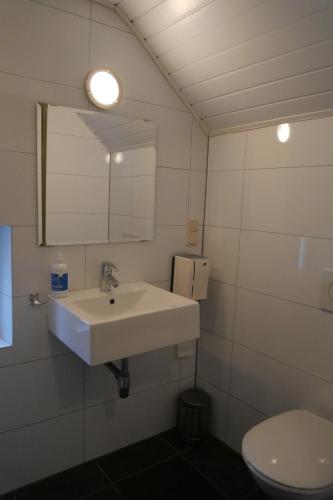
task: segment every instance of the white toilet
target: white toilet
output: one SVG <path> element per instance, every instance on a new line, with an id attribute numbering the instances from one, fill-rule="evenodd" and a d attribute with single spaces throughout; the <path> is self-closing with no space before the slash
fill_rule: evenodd
<path id="1" fill-rule="evenodd" d="M 333 423 L 304 410 L 293 410 L 265 420 L 253 428 L 244 436 L 242 446 L 242 455 L 249 469 L 260 488 L 270 497 L 283 500 L 333 500 Z"/>

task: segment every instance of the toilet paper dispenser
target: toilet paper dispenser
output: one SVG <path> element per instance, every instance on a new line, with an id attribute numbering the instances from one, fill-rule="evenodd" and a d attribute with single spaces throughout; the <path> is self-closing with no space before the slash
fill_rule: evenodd
<path id="1" fill-rule="evenodd" d="M 173 266 L 171 290 L 177 294 L 195 300 L 202 300 L 207 298 L 207 294 L 209 274 L 209 262 L 207 258 L 195 255 L 188 255 L 184 256 L 178 255 L 173 258 Z"/>

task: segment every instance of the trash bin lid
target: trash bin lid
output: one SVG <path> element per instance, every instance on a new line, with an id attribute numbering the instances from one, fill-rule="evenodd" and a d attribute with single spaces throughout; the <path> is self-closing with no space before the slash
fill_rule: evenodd
<path id="1" fill-rule="evenodd" d="M 209 398 L 208 394 L 201 390 L 195 389 L 189 389 L 180 394 L 179 399 L 181 403 L 185 406 L 197 408 L 207 408 L 209 405 Z"/>

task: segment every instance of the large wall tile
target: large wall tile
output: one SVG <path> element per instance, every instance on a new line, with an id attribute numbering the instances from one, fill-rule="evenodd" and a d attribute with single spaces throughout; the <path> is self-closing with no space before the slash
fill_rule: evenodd
<path id="1" fill-rule="evenodd" d="M 172 257 L 177 254 L 184 253 L 186 231 L 185 227 L 168 227 L 155 227 L 155 233 L 154 240 L 150 242 L 140 242 L 136 243 L 92 245 L 87 246 L 86 253 L 86 288 L 93 288 L 99 286 L 99 275 L 100 263 L 105 260 L 111 260 L 117 267 L 119 271 L 117 275 L 121 282 L 140 281 L 165 281 L 170 279 L 171 271 Z"/>
<path id="2" fill-rule="evenodd" d="M 329 312 L 279 299 L 250 291 L 239 289 L 237 295 L 235 335 L 235 341 L 246 346 L 327 380 L 333 382 L 333 369 L 331 355 L 333 351 L 333 315 Z"/>
<path id="3" fill-rule="evenodd" d="M 229 389 L 229 377 L 232 348 L 232 344 L 231 342 L 211 333 L 202 330 L 201 333 L 198 346 L 198 377 L 204 380 L 227 393 Z"/>
<path id="4" fill-rule="evenodd" d="M 242 451 L 242 441 L 246 432 L 259 423 L 267 418 L 264 414 L 247 405 L 234 397 L 230 397 L 229 400 L 228 425 L 227 432 L 227 444 L 233 448 L 236 452 L 241 453 Z"/>
<path id="5" fill-rule="evenodd" d="M 209 150 L 208 169 L 209 171 L 232 170 L 244 169 L 246 133 L 244 131 L 239 133 L 235 133 L 213 137 L 210 139 Z"/>
<path id="6" fill-rule="evenodd" d="M 235 300 L 236 288 L 233 286 L 210 280 L 208 287 L 208 295 L 207 299 L 200 302 L 201 320 L 201 324 L 202 328 L 215 334 L 232 340 L 233 334 Z"/>
<path id="7" fill-rule="evenodd" d="M 191 153 L 191 170 L 207 171 L 207 160 L 208 142 L 208 138 L 199 125 L 193 117 L 192 124 L 192 130 Z"/>
<path id="8" fill-rule="evenodd" d="M 231 382 L 231 394 L 266 415 L 273 415 L 296 408 L 306 409 L 329 419 L 333 420 L 333 384 L 320 379 L 241 346 L 234 344 Z"/>
<path id="9" fill-rule="evenodd" d="M 175 346 L 145 353 L 141 355 L 131 357 L 129 360 L 129 368 L 131 380 L 131 395 L 139 392 L 175 381 L 180 377 L 180 362 L 178 358 L 177 360 Z M 118 399 L 118 394 L 117 385 L 113 376 L 104 366 L 93 367 L 85 366 L 85 372 L 86 376 L 85 389 L 86 393 L 85 398 L 85 404 L 88 406 L 99 404 L 109 400 Z"/>
<path id="10" fill-rule="evenodd" d="M 48 6 L 63 10 L 76 15 L 83 17 L 90 18 L 90 8 L 89 1 L 85 0 L 31 0 L 37 3 L 41 3 Z"/>
<path id="11" fill-rule="evenodd" d="M 24 296 L 22 297 L 17 297 L 13 299 L 13 318 L 14 322 L 13 329 L 13 347 L 6 349 L 0 349 L 0 366 L 4 366 L 9 365 L 36 360 L 70 352 L 64 344 L 48 331 L 47 318 L 47 304 L 43 307 L 31 307 L 28 297 Z M 40 295 L 41 300 L 48 301 L 46 296 Z"/>
<path id="12" fill-rule="evenodd" d="M 241 221 L 242 189 L 243 190 L 243 171 L 228 172 L 208 172 L 207 184 L 206 207 L 206 225 L 221 226 L 235 228 L 239 228 Z"/>
<path id="13" fill-rule="evenodd" d="M 89 62 L 89 20 L 76 16 L 70 15 L 58 9 L 51 9 L 27 0 L 2 0 L 0 8 L 0 30 L 2 34 L 2 41 L 0 49 L 0 71 L 28 76 L 38 79 L 60 83 L 80 88 L 85 77 Z M 27 57 L 28 53 L 32 57 Z"/>
<path id="14" fill-rule="evenodd" d="M 333 268 L 333 241 L 329 240 L 299 237 L 250 231 L 242 231 L 241 237 L 238 285 L 244 288 L 248 288 L 272 295 L 311 305 L 318 307 L 321 282 L 321 273 L 323 268 Z"/>
<path id="15" fill-rule="evenodd" d="M 66 355 L 53 358 L 1 368 L 0 390 L 3 400 L 7 403 L 2 406 L 0 416 L 0 432 L 30 424 L 80 409 L 83 405 L 83 366 L 81 361 L 73 355 Z"/>
<path id="16" fill-rule="evenodd" d="M 189 389 L 193 389 L 195 386 L 195 377 L 193 376 L 191 377 L 187 377 L 180 380 L 179 388 L 180 392 L 180 393 Z"/>
<path id="17" fill-rule="evenodd" d="M 83 443 L 82 439 L 83 427 L 82 412 L 75 412 L 60 417 L 42 422 L 9 432 L 0 435 L 0 494 L 7 492 L 22 486 L 76 465 L 82 461 L 83 451 Z"/>
<path id="18" fill-rule="evenodd" d="M 206 184 L 206 173 L 199 171 L 191 171 L 190 176 L 190 186 L 189 197 L 188 214 L 188 218 L 191 219 L 198 220 L 200 225 L 202 225 L 204 221 L 205 202 Z"/>
<path id="19" fill-rule="evenodd" d="M 186 225 L 188 204 L 189 188 L 189 172 L 187 171 L 168 168 L 157 168 L 156 179 L 156 225 Z"/>
<path id="20" fill-rule="evenodd" d="M 61 105 L 82 108 L 87 108 L 88 102 L 83 89 L 78 89 L 62 85 L 24 78 L 18 76 L 0 73 L 0 106 L 2 118 L 0 122 L 0 149 L 4 150 L 25 152 L 32 153 L 36 153 L 36 106 L 37 102 L 46 102 Z"/>
<path id="21" fill-rule="evenodd" d="M 210 276 L 213 280 L 220 281 L 231 284 L 236 284 L 237 278 L 237 272 L 239 245 L 240 231 L 237 229 L 212 227 L 206 226 L 204 233 L 204 255 L 208 257 L 210 262 Z"/>
<path id="22" fill-rule="evenodd" d="M 149 55 L 142 48 L 139 41 L 133 34 L 113 29 L 105 25 L 92 22 L 91 27 L 91 67 L 108 66 L 112 67 L 121 80 L 123 86 L 126 91 L 126 97 L 179 109 L 184 111 L 184 106 L 179 99 L 174 91 L 160 73 L 157 67 L 152 64 Z"/>
<path id="23" fill-rule="evenodd" d="M 119 399 L 86 409 L 85 414 L 86 439 L 85 444 L 86 448 L 85 455 L 88 460 L 149 437 L 164 431 L 174 426 L 176 417 L 176 402 L 179 391 L 179 383 L 175 382 L 155 389 L 132 395 L 127 399 Z"/>
<path id="24" fill-rule="evenodd" d="M 13 225 L 17 224 L 24 225 L 35 225 L 37 221 L 36 158 L 35 155 L 0 151 L 0 225 Z M 17 203 L 12 203 L 14 198 Z"/>
<path id="25" fill-rule="evenodd" d="M 296 168 L 248 171 L 245 175 L 242 227 L 257 230 L 332 238 L 333 234 L 332 218 L 333 204 L 332 190 L 333 178 L 333 166 L 331 167 Z"/>
<path id="26" fill-rule="evenodd" d="M 80 289 L 84 288 L 85 279 L 84 262 L 84 246 L 46 247 L 41 247 L 37 246 L 37 232 L 35 227 L 14 227 L 12 233 L 13 259 L 13 293 L 17 296 L 28 295 L 32 292 L 48 292 L 50 289 L 50 272 L 51 266 L 54 262 L 59 251 L 63 253 L 64 260 L 67 264 L 69 268 L 69 289 Z"/>
<path id="27" fill-rule="evenodd" d="M 180 375 L 182 379 L 194 377 L 195 376 L 196 368 L 196 345 L 197 345 L 196 341 L 192 341 L 193 347 L 193 355 L 184 357 L 185 358 L 181 358 L 180 363 Z M 175 352 L 177 352 L 177 346 L 175 346 Z"/>
<path id="28" fill-rule="evenodd" d="M 246 150 L 246 168 L 269 168 L 280 167 L 326 165 L 332 165 L 333 150 L 332 135 L 331 133 L 333 121 L 332 117 L 319 119 L 290 123 L 290 139 L 285 143 L 279 142 L 277 138 L 277 126 L 260 128 L 248 132 Z"/>

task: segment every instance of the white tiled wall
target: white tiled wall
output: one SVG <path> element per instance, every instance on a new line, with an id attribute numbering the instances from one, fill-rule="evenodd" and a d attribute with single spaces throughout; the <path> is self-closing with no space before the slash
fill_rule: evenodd
<path id="1" fill-rule="evenodd" d="M 83 90 L 84 79 L 90 68 L 103 64 L 111 65 L 123 82 L 125 98 L 114 111 L 147 118 L 157 122 L 157 162 L 158 168 L 157 223 L 154 241 L 141 243 L 79 245 L 62 247 L 64 258 L 70 269 L 70 286 L 74 289 L 98 286 L 99 263 L 103 260 L 111 260 L 119 267 L 119 281 L 146 280 L 167 288 L 170 280 L 172 254 L 186 251 L 186 218 L 189 213 L 203 222 L 207 139 L 126 26 L 110 9 L 86 0 L 71 2 L 60 0 L 3 0 L 0 4 L 0 29 L 3 41 L 0 48 L 0 226 L 12 225 L 13 290 L 9 297 L 13 302 L 13 347 L 0 349 L 0 494 L 17 487 L 171 427 L 175 421 L 175 402 L 179 389 L 193 385 L 193 358 L 180 363 L 173 347 L 133 358 L 130 363 L 134 391 L 128 400 L 119 401 L 112 375 L 102 368 L 87 368 L 47 331 L 46 308 L 30 308 L 28 294 L 39 291 L 45 301 L 49 285 L 49 270 L 58 250 L 54 247 L 37 247 L 36 172 L 36 102 L 46 102 L 66 106 L 90 109 Z M 201 251 L 201 241 L 194 250 Z"/>
<path id="2" fill-rule="evenodd" d="M 244 432 L 266 417 L 293 408 L 305 408 L 333 420 L 332 392 L 333 388 L 332 352 L 333 348 L 333 314 L 319 309 L 321 269 L 333 267 L 332 211 L 333 161 L 332 137 L 333 117 L 291 123 L 290 141 L 283 144 L 277 141 L 275 126 L 211 138 L 210 143 L 207 202 L 203 252 L 211 259 L 211 278 L 208 301 L 202 306 L 202 326 L 205 330 L 200 340 L 199 361 L 199 376 L 206 389 L 211 392 L 216 407 L 214 413 L 214 432 L 239 451 Z M 222 427 L 216 427 L 216 417 Z"/>

